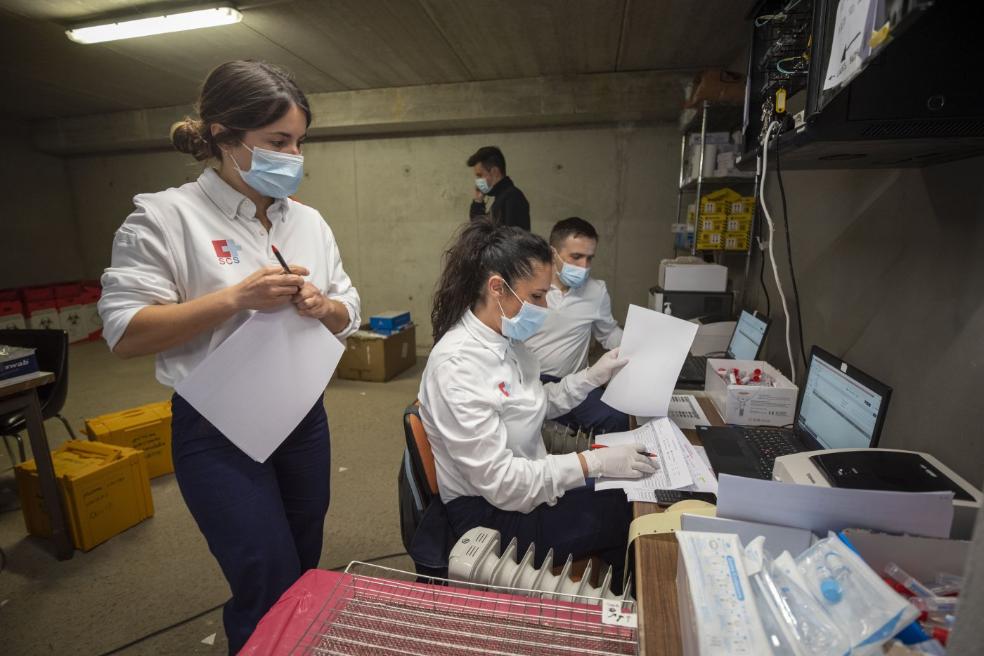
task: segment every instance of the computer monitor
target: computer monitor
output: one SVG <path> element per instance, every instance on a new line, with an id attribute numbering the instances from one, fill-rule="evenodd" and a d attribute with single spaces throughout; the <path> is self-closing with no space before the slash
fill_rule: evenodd
<path id="1" fill-rule="evenodd" d="M 757 360 L 769 326 L 769 321 L 764 317 L 758 316 L 742 310 L 726 352 L 729 358 L 740 360 Z"/>
<path id="2" fill-rule="evenodd" d="M 873 447 L 877 445 L 891 394 L 891 388 L 858 370 L 815 345 L 811 351 L 807 374 L 803 388 L 796 417 L 795 430 L 802 436 L 817 443 L 819 449 L 853 448 Z"/>

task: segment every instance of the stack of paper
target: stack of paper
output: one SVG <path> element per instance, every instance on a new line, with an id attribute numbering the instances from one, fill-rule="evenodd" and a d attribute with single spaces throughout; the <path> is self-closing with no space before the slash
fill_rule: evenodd
<path id="1" fill-rule="evenodd" d="M 717 492 L 717 482 L 704 456 L 686 438 L 675 424 L 666 417 L 653 419 L 634 431 L 606 434 L 596 438 L 596 443 L 605 446 L 615 446 L 638 443 L 644 444 L 649 452 L 655 454 L 658 468 L 654 474 L 638 479 L 599 479 L 595 485 L 595 490 L 623 489 L 630 501 L 654 501 L 654 490 L 669 490 Z"/>

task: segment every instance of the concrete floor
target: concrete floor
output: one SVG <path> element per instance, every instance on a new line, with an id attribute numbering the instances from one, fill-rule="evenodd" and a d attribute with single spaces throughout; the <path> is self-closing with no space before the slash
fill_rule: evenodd
<path id="1" fill-rule="evenodd" d="M 112 654 L 224 654 L 226 650 L 220 607 L 228 597 L 227 586 L 181 497 L 172 474 L 152 480 L 155 516 L 85 553 L 76 550 L 73 560 L 58 562 L 48 541 L 26 535 L 7 451 L 0 449 L 0 544 L 8 561 L 0 576 L 0 652 L 7 654 L 71 653 L 81 656 Z M 385 384 L 333 380 L 325 396 L 332 437 L 332 502 L 325 525 L 325 545 L 320 564 L 322 568 L 344 567 L 349 561 L 379 559 L 380 564 L 412 570 L 400 538 L 395 478 L 403 451 L 402 410 L 416 395 L 425 359 L 419 357 L 417 366 Z M 116 358 L 99 342 L 71 346 L 70 391 L 64 414 L 73 426 L 80 427 L 84 418 L 169 398 L 169 390 L 154 381 L 152 357 L 124 361 Z M 69 438 L 57 419 L 46 424 L 52 448 Z"/>

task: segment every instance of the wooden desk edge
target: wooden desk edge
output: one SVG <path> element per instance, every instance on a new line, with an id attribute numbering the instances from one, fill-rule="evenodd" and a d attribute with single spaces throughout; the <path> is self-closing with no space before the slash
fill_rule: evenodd
<path id="1" fill-rule="evenodd" d="M 676 542 L 672 535 L 664 536 L 640 536 L 635 542 L 635 574 L 638 610 L 640 653 L 649 656 L 673 656 L 682 653 L 682 643 L 679 620 L 679 609 L 676 591 L 676 574 L 678 551 Z M 696 396 L 698 402 L 712 425 L 724 425 L 719 414 L 708 397 Z M 637 518 L 644 515 L 664 511 L 655 503 L 633 502 L 633 517 Z M 690 441 L 697 445 L 701 444 L 695 430 L 683 430 Z M 680 394 L 693 393 L 681 389 Z"/>

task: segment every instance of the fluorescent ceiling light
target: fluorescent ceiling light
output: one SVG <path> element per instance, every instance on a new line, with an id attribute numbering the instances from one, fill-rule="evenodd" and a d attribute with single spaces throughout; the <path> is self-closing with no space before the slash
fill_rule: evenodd
<path id="1" fill-rule="evenodd" d="M 65 31 L 68 38 L 78 43 L 88 44 L 203 28 L 233 24 L 242 21 L 242 13 L 230 7 L 214 7 L 210 8 L 139 18 L 111 23 L 76 28 Z"/>

